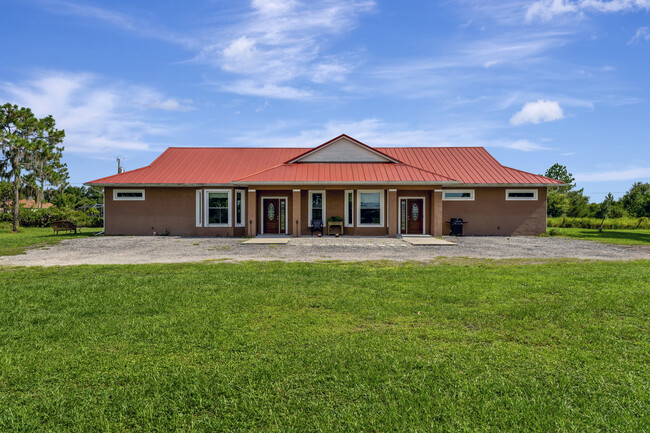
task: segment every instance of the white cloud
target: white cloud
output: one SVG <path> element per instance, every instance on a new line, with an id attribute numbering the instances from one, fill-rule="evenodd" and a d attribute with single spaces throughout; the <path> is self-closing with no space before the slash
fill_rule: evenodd
<path id="1" fill-rule="evenodd" d="M 153 136 L 159 136 L 168 132 L 169 128 L 160 122 L 145 119 L 145 114 L 153 110 L 176 111 L 192 110 L 191 101 L 180 101 L 170 98 L 151 88 L 120 83 L 107 83 L 96 75 L 85 73 L 50 72 L 38 75 L 21 83 L 0 83 L 0 91 L 7 100 L 22 106 L 30 107 L 35 114 L 40 117 L 52 115 L 57 123 L 57 127 L 65 130 L 66 134 L 64 145 L 67 151 L 101 153 L 124 149 L 135 150 L 146 150 L 150 147 L 146 140 Z"/>
<path id="2" fill-rule="evenodd" d="M 650 41 L 650 29 L 647 27 L 640 27 L 636 32 L 635 36 L 627 43 L 630 44 L 637 40 L 641 40 Z"/>
<path id="3" fill-rule="evenodd" d="M 310 97 L 314 94 L 312 91 L 299 89 L 288 86 L 284 86 L 268 83 L 260 83 L 253 80 L 242 80 L 228 84 L 221 87 L 223 90 L 243 95 L 249 95 L 280 99 L 305 99 Z"/>
<path id="4" fill-rule="evenodd" d="M 548 21 L 557 16 L 568 14 L 580 14 L 586 12 L 595 12 L 606 13 L 621 12 L 639 10 L 650 10 L 650 0 L 540 0 L 534 2 L 527 7 L 525 17 L 528 22 L 538 19 L 542 21 Z"/>
<path id="5" fill-rule="evenodd" d="M 206 63 L 238 76 L 240 81 L 222 87 L 230 91 L 248 95 L 289 98 L 293 96 L 301 100 L 315 92 L 295 91 L 282 94 L 272 89 L 295 88 L 295 81 L 306 80 L 314 83 L 341 82 L 353 67 L 345 61 L 346 54 L 330 55 L 323 59 L 327 37 L 348 32 L 356 26 L 357 16 L 374 8 L 374 0 L 328 0 L 317 2 L 306 2 L 275 0 L 254 0 L 251 5 L 254 12 L 237 17 L 236 24 L 221 32 L 214 43 L 205 44 L 195 61 Z M 240 82 L 253 83 L 243 87 Z"/>
<path id="6" fill-rule="evenodd" d="M 543 150 L 549 150 L 549 148 L 540 145 L 536 143 L 525 140 L 518 140 L 511 143 L 507 143 L 503 146 L 511 149 L 520 150 L 526 152 L 536 151 Z"/>
<path id="7" fill-rule="evenodd" d="M 650 178 L 650 167 L 635 167 L 631 168 L 627 168 L 618 170 L 581 173 L 577 173 L 574 175 L 576 181 L 583 182 L 618 181 L 629 180 L 637 180 L 639 181 Z"/>
<path id="8" fill-rule="evenodd" d="M 520 125 L 528 123 L 532 123 L 536 124 L 558 120 L 564 117 L 562 109 L 557 101 L 543 100 L 540 99 L 536 102 L 532 102 L 526 103 L 520 111 L 513 115 L 509 122 L 513 125 Z"/>

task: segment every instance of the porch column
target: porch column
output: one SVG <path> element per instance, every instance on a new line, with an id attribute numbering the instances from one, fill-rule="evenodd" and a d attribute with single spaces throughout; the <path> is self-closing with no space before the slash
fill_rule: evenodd
<path id="1" fill-rule="evenodd" d="M 293 189 L 292 198 L 292 220 L 287 222 L 292 227 L 291 231 L 294 237 L 300 236 L 301 228 L 301 189 Z"/>
<path id="2" fill-rule="evenodd" d="M 388 233 L 389 237 L 397 237 L 398 229 L 398 208 L 397 193 L 397 189 L 388 189 L 388 208 L 389 216 L 388 214 L 389 228 Z"/>
<path id="3" fill-rule="evenodd" d="M 256 190 L 250 188 L 248 191 L 246 203 L 247 205 L 247 211 L 246 232 L 247 236 L 254 237 L 257 235 L 257 201 Z"/>
<path id="4" fill-rule="evenodd" d="M 443 233 L 443 223 L 442 219 L 443 217 L 442 208 L 443 204 L 442 199 L 442 189 L 437 189 L 432 192 L 431 217 L 431 232 L 432 236 L 436 237 L 440 237 Z"/>

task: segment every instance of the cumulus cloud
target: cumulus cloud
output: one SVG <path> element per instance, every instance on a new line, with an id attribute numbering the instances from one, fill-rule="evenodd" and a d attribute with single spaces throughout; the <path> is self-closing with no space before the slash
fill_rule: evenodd
<path id="1" fill-rule="evenodd" d="M 650 10 L 650 0 L 538 0 L 529 5 L 526 11 L 526 20 L 530 22 L 537 19 L 544 21 L 548 21 L 557 16 L 573 13 L 594 12 L 606 13 L 621 12 L 639 10 Z"/>
<path id="2" fill-rule="evenodd" d="M 117 82 L 111 83 L 93 74 L 49 71 L 39 74 L 28 80 L 17 83 L 0 82 L 0 94 L 7 100 L 18 105 L 30 107 L 37 116 L 53 115 L 58 127 L 66 131 L 65 147 L 67 151 L 101 153 L 124 149 L 133 150 L 146 150 L 150 147 L 146 140 L 153 136 L 165 135 L 169 128 L 163 123 L 147 117 L 147 113 L 154 113 L 158 111 L 187 111 L 193 109 L 190 101 L 181 101 L 168 97 L 150 87 L 131 85 Z"/>
<path id="3" fill-rule="evenodd" d="M 520 111 L 514 114 L 510 120 L 511 124 L 516 126 L 528 123 L 532 123 L 536 124 L 558 120 L 564 117 L 562 109 L 557 101 L 543 100 L 540 99 L 536 102 L 532 102 L 526 103 Z"/>
<path id="4" fill-rule="evenodd" d="M 636 32 L 635 36 L 630 40 L 628 44 L 630 44 L 637 40 L 639 40 L 650 41 L 650 29 L 647 27 L 640 27 Z"/>

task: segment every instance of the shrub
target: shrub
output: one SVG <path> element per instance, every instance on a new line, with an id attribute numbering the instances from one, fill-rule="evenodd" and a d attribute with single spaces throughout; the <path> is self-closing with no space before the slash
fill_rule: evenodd
<path id="1" fill-rule="evenodd" d="M 597 229 L 602 225 L 603 230 L 612 229 L 650 229 L 650 220 L 647 218 L 609 218 L 604 221 L 600 218 L 578 218 L 562 217 L 550 218 L 547 219 L 547 226 L 550 227 L 576 228 Z"/>
<path id="2" fill-rule="evenodd" d="M 81 227 L 103 227 L 103 219 L 99 217 L 96 209 L 92 209 L 91 215 L 81 211 L 77 211 L 65 208 L 52 207 L 44 209 L 32 209 L 20 208 L 19 213 L 19 225 L 25 227 L 49 227 L 52 221 L 66 220 L 71 221 Z M 10 211 L 9 213 L 0 214 L 0 221 L 9 222 L 13 221 L 13 215 Z"/>

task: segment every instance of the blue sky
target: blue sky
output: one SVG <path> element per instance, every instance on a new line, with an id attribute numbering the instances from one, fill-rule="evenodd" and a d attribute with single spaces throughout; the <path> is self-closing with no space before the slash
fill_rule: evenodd
<path id="1" fill-rule="evenodd" d="M 210 1 L 176 1 L 4 0 L 0 17 L 0 100 L 31 107 L 40 117 L 51 113 L 67 134 L 65 158 L 75 185 L 116 172 L 115 156 L 120 156 L 127 170 L 146 165 L 168 146 L 315 146 L 344 132 L 372 146 L 485 146 L 502 164 L 541 174 L 556 161 L 567 166 L 593 201 L 600 201 L 609 190 L 620 197 L 634 181 L 650 180 L 650 0 L 411 1 L 351 0 L 303 1 L 294 0 Z"/>

